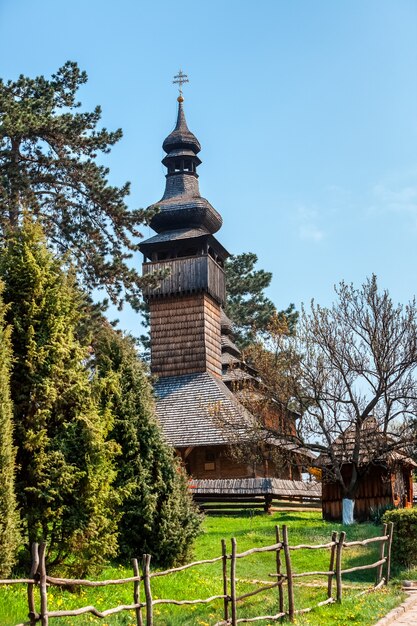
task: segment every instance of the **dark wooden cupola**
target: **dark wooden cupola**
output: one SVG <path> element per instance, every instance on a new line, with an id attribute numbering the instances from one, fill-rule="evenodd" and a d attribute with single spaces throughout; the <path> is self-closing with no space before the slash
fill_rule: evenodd
<path id="1" fill-rule="evenodd" d="M 221 216 L 199 192 L 197 168 L 202 163 L 198 156 L 201 146 L 194 134 L 189 130 L 185 119 L 182 95 L 178 99 L 178 113 L 175 127 L 162 144 L 166 155 L 162 162 L 167 168 L 165 192 L 160 201 L 151 206 L 157 210 L 149 225 L 158 233 L 140 244 L 140 249 L 144 255 L 143 274 L 147 275 L 162 270 L 167 274 L 154 288 L 148 287 L 143 291 L 150 310 L 151 338 L 151 368 L 153 373 L 161 377 L 207 372 L 221 377 L 221 343 L 220 312 L 225 300 L 225 282 L 223 266 L 228 253 L 213 235 L 222 225 Z"/>

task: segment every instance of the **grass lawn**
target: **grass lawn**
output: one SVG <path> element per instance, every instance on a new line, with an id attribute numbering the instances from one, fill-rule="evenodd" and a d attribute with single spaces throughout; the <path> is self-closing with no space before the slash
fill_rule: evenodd
<path id="1" fill-rule="evenodd" d="M 319 512 L 280 511 L 270 516 L 261 513 L 245 512 L 228 516 L 205 517 L 204 532 L 196 541 L 194 561 L 219 556 L 221 552 L 220 541 L 225 537 L 230 552 L 230 537 L 236 537 L 238 552 L 274 543 L 274 525 L 288 524 L 290 545 L 301 544 L 328 543 L 332 530 L 347 530 L 347 542 L 380 534 L 380 528 L 370 524 L 362 524 L 344 528 L 340 525 L 323 522 Z M 403 597 L 398 585 L 394 583 L 380 591 L 357 598 L 357 592 L 374 583 L 375 569 L 345 576 L 344 581 L 354 589 L 345 589 L 342 605 L 323 607 L 296 619 L 296 625 L 303 626 L 371 626 L 392 608 L 400 603 Z M 152 580 L 153 598 L 193 599 L 222 594 L 221 561 Z M 48 592 L 49 610 L 70 609 L 91 604 L 102 610 L 133 602 L 132 584 L 94 589 L 84 589 L 77 594 L 53 588 Z M 155 624 L 163 626 L 197 625 L 210 626 L 222 618 L 222 600 L 206 606 L 154 606 Z M 237 561 L 238 595 L 254 589 L 253 580 L 273 581 L 268 575 L 275 571 L 275 553 L 261 553 Z M 0 587 L 0 626 L 13 626 L 27 619 L 26 586 Z M 249 599 L 238 605 L 238 618 L 277 613 L 277 588 Z M 101 620 L 90 615 L 73 618 L 50 619 L 51 626 L 79 626 L 90 624 L 114 626 L 134 626 L 132 614 L 126 612 Z M 329 551 L 298 550 L 291 553 L 294 571 L 327 570 L 329 563 Z M 377 561 L 378 546 L 356 547 L 344 551 L 343 568 Z M 325 599 L 327 590 L 323 587 L 297 585 L 295 589 L 296 609 L 311 606 Z M 133 575 L 131 569 L 119 567 L 108 567 L 99 578 L 121 578 Z M 324 581 L 303 578 L 303 582 L 316 583 Z"/>

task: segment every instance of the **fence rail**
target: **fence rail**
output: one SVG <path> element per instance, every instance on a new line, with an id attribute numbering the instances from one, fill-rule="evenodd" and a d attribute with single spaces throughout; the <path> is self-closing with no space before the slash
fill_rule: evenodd
<path id="1" fill-rule="evenodd" d="M 0 585 L 27 584 L 28 613 L 29 621 L 16 626 L 34 626 L 40 622 L 42 626 L 49 626 L 49 618 L 74 617 L 89 613 L 99 618 L 103 618 L 125 611 L 135 612 L 137 626 L 154 626 L 153 607 L 159 605 L 172 605 L 183 606 L 212 603 L 223 599 L 223 617 L 214 626 L 222 626 L 261 621 L 277 621 L 286 616 L 293 622 L 296 615 L 308 612 L 314 608 L 342 600 L 343 590 L 342 576 L 357 571 L 376 569 L 375 586 L 358 594 L 378 589 L 389 582 L 393 525 L 384 525 L 382 535 L 361 541 L 346 542 L 346 533 L 333 531 L 330 543 L 311 545 L 302 544 L 290 546 L 287 526 L 282 526 L 282 540 L 279 526 L 275 527 L 275 543 L 268 546 L 254 548 L 238 553 L 236 538 L 231 539 L 231 552 L 227 553 L 226 540 L 221 540 L 222 556 L 198 561 L 179 567 L 160 572 L 150 572 L 151 555 L 143 554 L 141 575 L 137 559 L 132 559 L 133 576 L 122 579 L 97 581 L 51 577 L 46 572 L 46 544 L 32 544 L 32 566 L 29 578 L 0 580 Z M 153 599 L 151 582 L 154 578 L 184 571 L 190 568 L 220 562 L 223 593 L 198 600 Z M 48 587 L 53 586 L 66 586 L 103 587 L 111 585 L 133 584 L 133 603 L 121 605 L 101 611 L 93 606 L 86 606 L 71 610 L 52 611 L 48 609 Z M 264 552 L 275 552 L 275 572 L 268 575 L 277 581 L 269 584 L 264 581 L 251 581 L 262 586 L 238 596 L 236 589 L 238 560 Z M 327 580 L 327 599 L 311 607 L 296 609 L 294 598 L 294 580 L 309 576 L 324 576 Z M 238 605 L 246 599 L 277 587 L 277 613 L 273 615 L 262 615 L 254 617 L 238 617 Z M 293 572 L 291 553 L 297 550 L 319 550 L 330 550 L 328 571 Z M 367 546 L 374 543 L 380 543 L 378 560 L 370 564 L 342 569 L 342 557 L 345 549 L 360 546 Z M 36 608 L 35 589 L 39 590 L 39 612 Z M 145 601 L 140 601 L 142 589 Z M 281 570 L 285 561 L 285 573 Z M 287 591 L 285 603 L 284 585 Z M 335 595 L 333 591 L 333 582 L 335 582 Z"/>

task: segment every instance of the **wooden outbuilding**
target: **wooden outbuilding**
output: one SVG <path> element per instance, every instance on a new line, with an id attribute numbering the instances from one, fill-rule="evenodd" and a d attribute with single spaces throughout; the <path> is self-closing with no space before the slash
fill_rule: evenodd
<path id="1" fill-rule="evenodd" d="M 377 420 L 371 416 L 364 422 L 361 431 L 359 455 L 356 470 L 358 474 L 358 484 L 354 499 L 354 518 L 358 521 L 368 520 L 375 513 L 388 507 L 413 507 L 413 471 L 417 465 L 411 458 L 396 448 L 394 439 L 384 434 L 378 426 Z M 343 493 L 341 483 L 335 478 L 334 465 L 330 461 L 330 455 L 322 454 L 315 463 L 322 468 L 322 504 L 323 518 L 327 520 L 340 521 L 342 517 L 342 509 Z M 355 438 L 355 428 L 351 427 L 335 440 L 332 449 L 345 485 L 349 484 L 354 467 L 352 461 Z"/>

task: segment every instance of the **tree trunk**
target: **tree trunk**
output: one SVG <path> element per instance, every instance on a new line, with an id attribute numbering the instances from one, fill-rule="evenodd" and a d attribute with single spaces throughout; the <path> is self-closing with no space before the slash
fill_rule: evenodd
<path id="1" fill-rule="evenodd" d="M 13 138 L 11 140 L 12 164 L 10 170 L 10 185 L 9 208 L 9 226 L 12 231 L 16 230 L 18 224 L 19 212 L 19 198 L 20 196 L 17 181 L 19 174 L 18 170 L 19 168 L 19 158 L 20 140 Z"/>
<path id="2" fill-rule="evenodd" d="M 342 498 L 342 521 L 343 525 L 352 525 L 354 522 L 354 507 L 355 501 L 351 498 Z"/>

